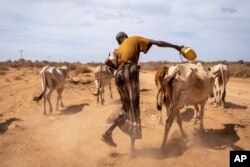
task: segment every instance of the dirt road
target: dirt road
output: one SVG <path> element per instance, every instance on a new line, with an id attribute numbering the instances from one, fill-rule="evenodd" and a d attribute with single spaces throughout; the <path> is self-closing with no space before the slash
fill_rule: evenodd
<path id="1" fill-rule="evenodd" d="M 141 91 L 141 112 L 143 139 L 136 141 L 136 157 L 131 159 L 129 155 L 130 138 L 117 128 L 113 133 L 113 137 L 118 146 L 117 148 L 112 148 L 103 143 L 100 139 L 101 135 L 107 127 L 107 120 L 110 114 L 119 111 L 120 105 L 119 97 L 115 86 L 113 86 L 114 99 L 110 99 L 108 90 L 104 93 L 106 94 L 105 105 L 96 104 L 96 97 L 91 94 L 93 90 L 94 85 L 88 84 L 81 84 L 75 85 L 67 81 L 65 90 L 63 94 L 63 100 L 66 107 L 62 108 L 51 115 L 43 116 L 43 105 L 42 101 L 38 104 L 32 101 L 33 96 L 38 95 L 41 89 L 40 80 L 38 74 L 38 69 L 27 69 L 17 70 L 11 69 L 8 74 L 0 77 L 0 167 L 24 167 L 28 166 L 32 167 L 39 166 L 47 167 L 54 166 L 67 167 L 72 166 L 76 167 L 111 166 L 133 166 L 137 167 L 142 166 L 146 167 L 157 166 L 183 166 L 190 167 L 201 166 L 205 167 L 216 166 L 229 166 L 229 150 L 250 150 L 250 80 L 231 78 L 228 84 L 225 109 L 214 107 L 210 99 L 205 108 L 205 112 L 204 125 L 206 130 L 206 134 L 201 134 L 198 129 L 199 125 L 194 125 L 192 119 L 194 112 L 193 107 L 187 107 L 181 111 L 181 116 L 183 121 L 183 126 L 188 136 L 188 140 L 182 140 L 180 132 L 176 123 L 174 123 L 170 131 L 167 149 L 164 153 L 159 150 L 161 144 L 164 132 L 164 125 L 159 125 L 155 119 L 158 113 L 155 106 L 155 98 L 156 92 L 154 82 L 154 71 L 143 71 L 140 73 Z M 52 102 L 55 109 L 56 97 L 56 92 L 52 96 Z"/>

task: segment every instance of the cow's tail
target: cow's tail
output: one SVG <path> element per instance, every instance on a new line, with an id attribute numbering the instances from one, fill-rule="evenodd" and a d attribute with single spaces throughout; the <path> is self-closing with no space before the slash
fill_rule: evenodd
<path id="1" fill-rule="evenodd" d="M 162 95 L 164 95 L 164 97 L 165 97 L 162 86 L 159 90 L 158 88 L 158 92 L 156 98 L 156 102 L 157 110 L 160 111 L 162 110 Z"/>
<path id="2" fill-rule="evenodd" d="M 45 72 L 48 67 L 47 65 L 44 69 L 43 67 L 43 69 L 40 73 L 40 75 L 42 82 L 42 92 L 39 96 L 33 97 L 33 101 L 39 102 L 39 99 L 40 101 L 45 94 L 46 89 L 47 85 L 46 84 Z"/>
<path id="3" fill-rule="evenodd" d="M 94 96 L 98 96 L 100 93 L 100 87 L 98 79 L 96 79 L 95 82 L 96 88 L 96 92 L 92 93 Z"/>
<path id="4" fill-rule="evenodd" d="M 95 81 L 96 88 L 96 92 L 91 94 L 94 94 L 92 95 L 98 96 L 100 93 L 100 89 L 102 85 L 102 83 L 101 78 L 102 80 L 101 76 L 102 72 L 102 66 L 103 68 L 102 64 L 100 67 L 100 71 L 99 69 L 97 76 L 95 73 L 95 78 L 97 78 Z"/>
<path id="5" fill-rule="evenodd" d="M 224 103 L 225 99 L 226 91 L 226 87 L 225 74 L 223 68 L 220 69 L 220 70 L 222 78 L 223 89 L 222 96 L 222 100 Z"/>

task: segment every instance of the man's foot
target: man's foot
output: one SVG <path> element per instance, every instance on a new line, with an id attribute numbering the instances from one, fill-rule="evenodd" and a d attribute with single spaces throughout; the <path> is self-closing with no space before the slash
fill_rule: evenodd
<path id="1" fill-rule="evenodd" d="M 102 139 L 101 137 L 102 141 L 103 141 L 110 146 L 114 147 L 118 147 L 117 146 L 116 142 L 115 144 L 112 138 L 112 136 L 108 135 L 105 133 L 102 135 Z"/>

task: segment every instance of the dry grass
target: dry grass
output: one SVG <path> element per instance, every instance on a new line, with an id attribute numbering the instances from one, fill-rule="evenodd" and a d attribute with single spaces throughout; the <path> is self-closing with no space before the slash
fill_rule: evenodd
<path id="1" fill-rule="evenodd" d="M 0 75 L 6 75 L 6 72 L 4 71 L 0 71 Z"/>
<path id="2" fill-rule="evenodd" d="M 19 76 L 14 76 L 14 78 L 12 79 L 17 80 L 21 80 L 23 79 Z"/>
<path id="3" fill-rule="evenodd" d="M 79 65 L 75 71 L 76 71 L 76 74 L 82 74 L 87 73 L 91 73 L 92 71 L 89 67 L 82 65 L 80 67 Z"/>
<path id="4" fill-rule="evenodd" d="M 21 69 L 22 68 L 29 68 L 29 70 L 33 70 L 35 74 L 39 74 L 39 69 L 37 72 L 36 70 L 41 68 L 47 65 L 58 67 L 63 65 L 67 65 L 70 71 L 77 75 L 79 74 L 83 74 L 90 73 L 92 72 L 91 68 L 100 65 L 101 63 L 90 62 L 90 63 L 85 64 L 85 65 L 79 62 L 72 63 L 66 62 L 59 62 L 37 61 L 33 61 L 22 59 L 20 59 L 15 61 L 9 60 L 2 62 L 0 62 L 0 75 L 6 75 L 6 71 L 8 71 L 10 67 L 11 68 Z M 200 61 L 203 65 L 205 69 L 207 69 L 213 65 L 220 63 L 228 65 L 229 73 L 230 71 L 230 76 L 235 77 L 246 78 L 250 77 L 250 62 L 245 62 L 242 60 L 240 60 L 236 62 L 220 61 L 212 62 L 204 62 Z M 149 62 L 140 63 L 141 67 L 141 70 L 148 70 L 155 71 L 160 67 L 165 66 L 169 66 L 177 64 L 181 63 L 180 62 L 176 63 L 172 62 L 161 61 L 157 62 L 151 62 L 153 61 Z"/>
<path id="5" fill-rule="evenodd" d="M 9 71 L 9 67 L 7 65 L 3 64 L 4 65 L 0 65 L 0 70 L 3 71 Z"/>

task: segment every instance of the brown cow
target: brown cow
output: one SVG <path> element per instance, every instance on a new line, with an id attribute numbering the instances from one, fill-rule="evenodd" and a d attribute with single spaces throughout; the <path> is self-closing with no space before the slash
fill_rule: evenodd
<path id="1" fill-rule="evenodd" d="M 155 83 L 157 87 L 158 91 L 156 98 L 157 104 L 157 109 L 160 111 L 159 116 L 159 123 L 162 124 L 162 106 L 164 105 L 166 107 L 167 115 L 168 117 L 170 110 L 170 101 L 167 94 L 166 90 L 163 85 L 163 80 L 165 76 L 168 71 L 168 67 L 164 66 L 165 67 L 160 67 L 157 71 L 155 75 Z M 194 116 L 195 122 L 194 121 L 195 125 L 198 119 L 199 108 L 198 105 L 195 104 L 194 106 L 195 108 L 195 114 Z M 176 117 L 179 118 L 179 117 L 180 116 Z"/>
<path id="2" fill-rule="evenodd" d="M 169 68 L 168 73 L 164 79 L 163 85 L 166 90 L 170 103 L 170 113 L 166 121 L 165 128 L 165 132 L 161 148 L 164 149 L 166 146 L 168 134 L 174 120 L 177 116 L 177 121 L 183 136 L 186 136 L 184 131 L 182 127 L 182 120 L 178 119 L 179 115 L 179 111 L 183 106 L 187 105 L 191 105 L 200 104 L 201 107 L 200 112 L 200 129 L 204 131 L 203 118 L 204 114 L 204 110 L 205 104 L 207 100 L 213 89 L 214 83 L 214 77 L 209 75 L 203 68 L 201 64 L 195 64 L 187 63 L 185 64 L 180 64 Z"/>

